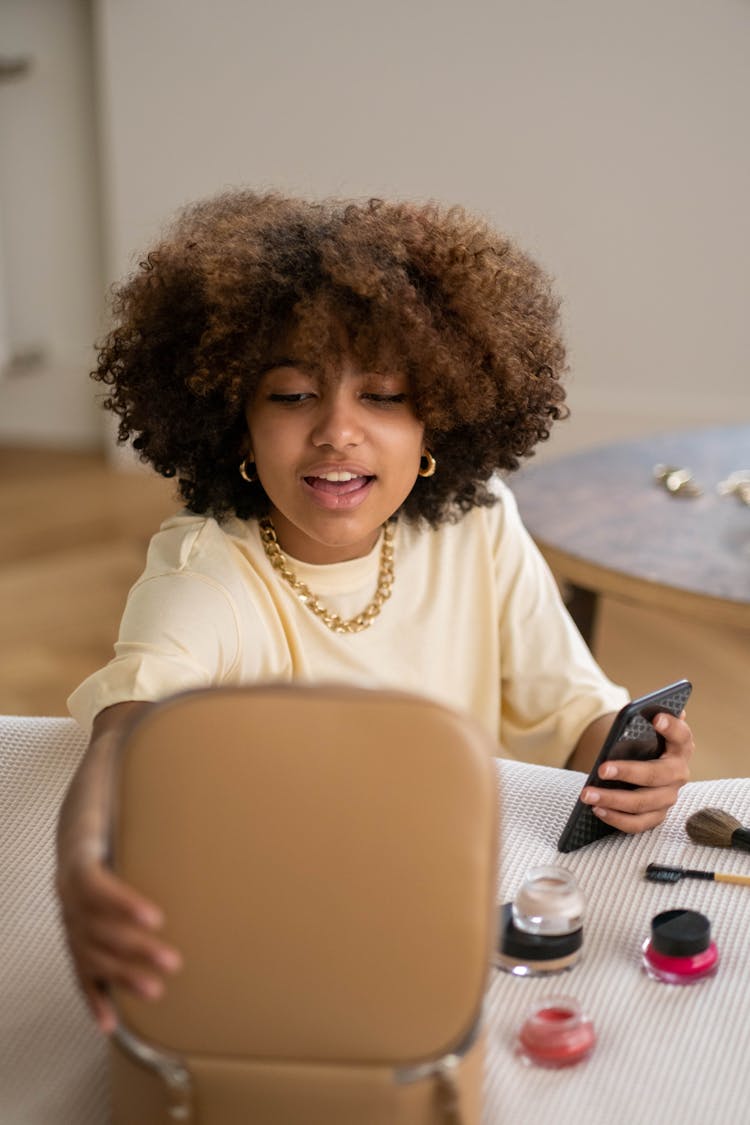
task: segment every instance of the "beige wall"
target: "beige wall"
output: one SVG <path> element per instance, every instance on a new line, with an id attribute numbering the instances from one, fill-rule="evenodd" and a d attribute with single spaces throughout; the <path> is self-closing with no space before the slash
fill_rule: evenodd
<path id="1" fill-rule="evenodd" d="M 746 142 L 750 105 L 750 5 L 744 0 L 469 0 L 461 5 L 440 0 L 303 0 L 93 0 L 104 181 L 106 260 L 110 279 L 122 272 L 180 203 L 230 184 L 247 183 L 313 194 L 384 194 L 462 202 L 512 233 L 544 262 L 563 293 L 573 369 L 570 386 L 574 417 L 551 442 L 551 452 L 623 434 L 746 417 L 750 412 L 746 339 L 750 237 L 750 150 Z"/>

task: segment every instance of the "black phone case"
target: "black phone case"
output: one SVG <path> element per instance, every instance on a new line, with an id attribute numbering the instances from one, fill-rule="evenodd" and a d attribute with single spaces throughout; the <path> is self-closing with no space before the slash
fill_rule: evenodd
<path id="1" fill-rule="evenodd" d="M 658 713 L 664 711 L 679 715 L 684 708 L 692 689 L 692 683 L 682 680 L 632 701 L 620 710 L 585 783 L 600 788 L 637 788 L 628 783 L 598 779 L 597 772 L 601 764 L 610 758 L 647 760 L 661 756 L 665 745 L 664 737 L 654 730 L 651 721 Z M 558 851 L 571 852 L 619 830 L 595 816 L 590 806 L 584 804 L 578 799 L 558 840 Z"/>

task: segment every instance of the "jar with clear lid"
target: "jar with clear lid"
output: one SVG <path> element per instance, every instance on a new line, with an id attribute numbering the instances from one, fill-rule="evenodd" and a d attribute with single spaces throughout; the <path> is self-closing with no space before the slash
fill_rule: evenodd
<path id="1" fill-rule="evenodd" d="M 573 967 L 580 959 L 583 942 L 583 918 L 586 902 L 573 874 L 567 869 L 549 865 L 532 868 L 526 875 L 514 900 L 500 907 L 498 950 L 495 959 L 496 966 L 517 976 L 534 976 L 562 972 Z"/>

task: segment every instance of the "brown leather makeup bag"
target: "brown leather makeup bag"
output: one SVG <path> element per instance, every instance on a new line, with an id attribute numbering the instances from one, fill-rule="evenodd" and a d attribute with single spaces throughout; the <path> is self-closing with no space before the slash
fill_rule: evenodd
<path id="1" fill-rule="evenodd" d="M 348 687 L 273 685 L 189 692 L 155 705 L 137 719 L 119 750 L 112 797 L 111 862 L 116 871 L 165 909 L 164 936 L 184 954 L 184 969 L 170 980 L 163 1000 L 149 1003 L 117 990 L 120 1027 L 112 1042 L 114 1125 L 148 1125 L 178 1121 L 215 1125 L 435 1125 L 479 1122 L 482 1078 L 482 1005 L 494 940 L 498 805 L 492 741 L 472 720 L 420 697 Z"/>

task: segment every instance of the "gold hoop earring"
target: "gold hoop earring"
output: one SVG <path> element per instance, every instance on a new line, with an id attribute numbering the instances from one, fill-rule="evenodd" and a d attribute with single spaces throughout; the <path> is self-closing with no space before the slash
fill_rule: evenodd
<path id="1" fill-rule="evenodd" d="M 436 461 L 430 451 L 425 449 L 422 454 L 420 461 L 420 467 L 418 471 L 418 475 L 423 478 L 428 478 L 433 476 L 436 470 Z"/>
<path id="2" fill-rule="evenodd" d="M 253 483 L 258 480 L 255 468 L 255 462 L 248 457 L 245 457 L 239 466 L 239 472 L 244 481 L 249 484 Z"/>

